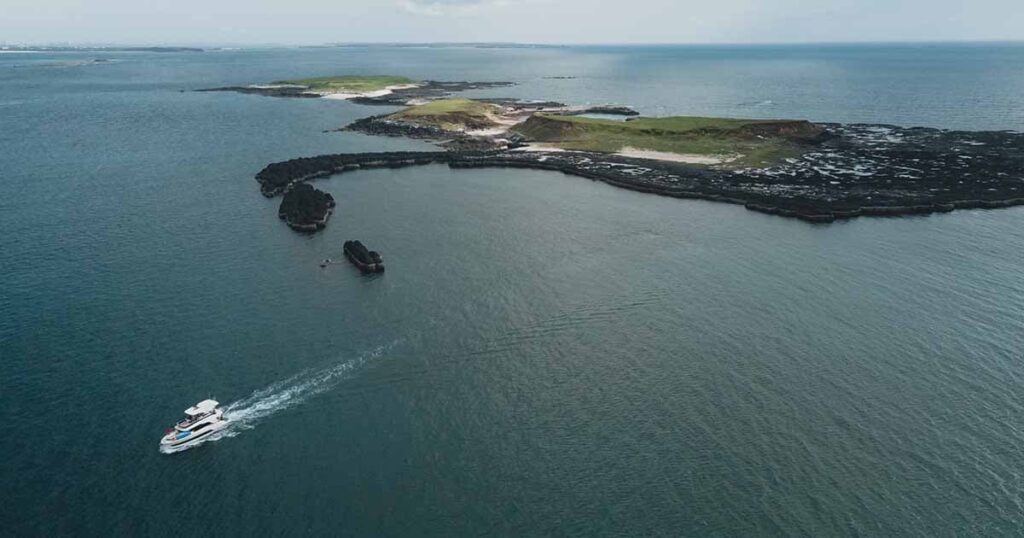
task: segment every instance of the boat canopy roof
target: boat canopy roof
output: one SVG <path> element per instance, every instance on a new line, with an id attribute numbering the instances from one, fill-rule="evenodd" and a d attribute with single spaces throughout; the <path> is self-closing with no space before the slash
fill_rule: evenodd
<path id="1" fill-rule="evenodd" d="M 217 401 L 211 399 L 207 399 L 196 404 L 196 405 L 185 410 L 185 414 L 189 416 L 195 416 L 208 413 L 214 411 L 219 404 Z"/>

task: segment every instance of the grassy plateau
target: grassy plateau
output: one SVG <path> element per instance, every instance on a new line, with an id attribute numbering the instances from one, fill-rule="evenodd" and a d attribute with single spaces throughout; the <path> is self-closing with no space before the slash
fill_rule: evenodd
<path id="1" fill-rule="evenodd" d="M 621 121 L 542 113 L 538 113 L 512 129 L 531 141 L 543 143 L 565 149 L 604 152 L 618 152 L 626 148 L 680 154 L 719 156 L 728 156 L 731 162 L 738 165 L 762 165 L 801 153 L 803 143 L 821 134 L 820 127 L 805 121 L 779 120 L 752 120 L 721 118 L 689 117 L 641 118 L 629 121 Z"/>
<path id="2" fill-rule="evenodd" d="M 501 107 L 469 99 L 442 99 L 411 107 L 390 115 L 391 119 L 423 125 L 429 125 L 452 131 L 484 129 L 496 126 L 495 116 L 501 112 Z"/>
<path id="3" fill-rule="evenodd" d="M 349 93 L 364 93 L 382 90 L 390 86 L 412 84 L 418 82 L 407 77 L 395 76 L 358 76 L 349 75 L 345 76 L 338 76 L 276 81 L 274 84 L 285 84 L 303 86 L 307 87 L 311 90 L 328 92 Z"/>

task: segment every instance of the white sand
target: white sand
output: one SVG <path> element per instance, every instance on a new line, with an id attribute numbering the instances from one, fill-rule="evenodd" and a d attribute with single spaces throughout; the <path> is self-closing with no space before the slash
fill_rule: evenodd
<path id="1" fill-rule="evenodd" d="M 248 88 L 259 89 L 268 89 L 291 88 L 305 88 L 305 86 L 292 84 L 265 84 L 261 85 L 255 84 L 257 85 L 249 85 Z"/>
<path id="2" fill-rule="evenodd" d="M 684 154 L 646 150 L 630 147 L 625 147 L 614 155 L 635 158 L 657 160 L 695 164 L 702 164 L 706 165 L 719 164 L 730 162 L 741 157 L 741 155 L 716 155 Z M 554 153 L 573 152 L 577 150 L 569 150 L 545 143 L 532 143 L 526 146 L 513 149 L 512 151 L 527 152 L 549 152 Z"/>
<path id="3" fill-rule="evenodd" d="M 465 131 L 467 135 L 478 136 L 494 136 L 501 135 L 507 133 L 508 129 L 507 127 L 493 127 L 495 128 L 475 130 Z"/>
<path id="4" fill-rule="evenodd" d="M 488 114 L 489 119 L 498 124 L 492 128 L 468 131 L 467 134 L 475 136 L 498 136 L 507 134 L 511 128 L 522 123 L 532 115 L 532 113 L 528 114 L 519 113 L 507 108 L 501 108 L 495 107 L 495 111 Z"/>
<path id="5" fill-rule="evenodd" d="M 322 98 L 340 100 L 346 100 L 361 97 L 378 97 L 390 94 L 393 91 L 384 89 L 386 90 L 379 90 L 371 92 L 355 93 L 325 93 L 319 92 Z"/>
<path id="6" fill-rule="evenodd" d="M 559 153 L 571 151 L 551 145 L 542 143 L 532 143 L 525 146 L 513 149 L 512 151 L 529 152 L 550 152 Z"/>
<path id="7" fill-rule="evenodd" d="M 647 150 L 631 147 L 624 147 L 616 154 L 621 156 L 634 158 L 658 160 L 694 164 L 704 164 L 709 165 L 726 163 L 736 159 L 740 156 L 734 155 L 719 155 L 685 154 Z"/>
<path id="8" fill-rule="evenodd" d="M 335 92 L 318 92 L 323 98 L 330 99 L 346 100 L 361 97 L 379 97 L 391 94 L 396 90 L 416 88 L 420 84 L 405 84 L 388 86 L 386 88 L 369 92 L 355 92 L 351 93 Z"/>

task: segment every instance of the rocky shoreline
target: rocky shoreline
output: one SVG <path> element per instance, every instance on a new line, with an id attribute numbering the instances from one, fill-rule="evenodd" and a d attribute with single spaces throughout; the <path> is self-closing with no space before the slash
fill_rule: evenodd
<path id="1" fill-rule="evenodd" d="M 801 156 L 767 168 L 736 169 L 700 166 L 590 152 L 474 151 L 395 152 L 338 154 L 294 159 L 268 165 L 255 176 L 265 196 L 276 196 L 298 183 L 355 170 L 445 164 L 454 169 L 485 168 L 522 168 L 555 171 L 599 181 L 622 188 L 672 197 L 698 199 L 745 205 L 748 210 L 822 223 L 862 216 L 914 215 L 974 208 L 996 208 L 1024 205 L 1024 134 L 1013 132 L 971 132 L 889 126 L 822 124 L 832 136 Z"/>

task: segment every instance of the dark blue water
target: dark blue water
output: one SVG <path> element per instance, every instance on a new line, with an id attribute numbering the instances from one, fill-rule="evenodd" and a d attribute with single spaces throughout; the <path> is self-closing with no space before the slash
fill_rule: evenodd
<path id="1" fill-rule="evenodd" d="M 169 54 L 0 54 L 0 454 L 0 535 L 81 535 L 685 535 L 1017 535 L 1024 527 L 1024 402 L 1020 390 L 1024 372 L 1024 210 L 971 211 L 917 218 L 869 219 L 819 226 L 745 211 L 738 207 L 644 195 L 554 173 L 498 170 L 453 171 L 441 166 L 353 173 L 316 183 L 340 202 L 328 229 L 312 238 L 292 233 L 276 217 L 277 201 L 260 197 L 253 175 L 269 161 L 327 152 L 426 148 L 424 143 L 324 131 L 385 110 L 326 100 L 291 100 L 180 90 L 333 73 L 394 73 L 420 78 L 517 81 L 514 88 L 477 93 L 584 103 L 621 102 L 645 112 L 879 122 L 970 129 L 1024 129 L 1024 47 L 1017 45 L 496 49 L 301 49 Z M 175 456 L 159 454 L 157 439 L 187 406 L 213 395 L 239 420 L 229 436 Z M 345 264 L 317 267 L 352 237 L 384 252 L 389 273 L 367 279 Z M 99 55 L 111 62 L 82 64 Z"/>

